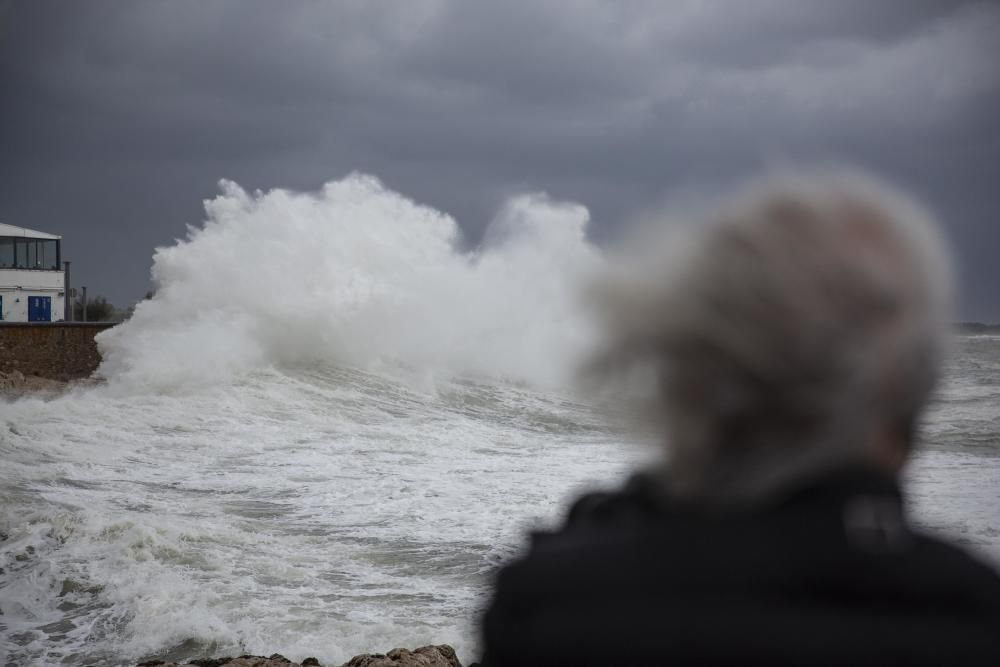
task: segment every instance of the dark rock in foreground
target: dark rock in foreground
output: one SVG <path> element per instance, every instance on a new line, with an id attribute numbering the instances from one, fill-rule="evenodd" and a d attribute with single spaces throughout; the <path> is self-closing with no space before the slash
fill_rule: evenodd
<path id="1" fill-rule="evenodd" d="M 398 648 L 390 651 L 386 654 L 366 654 L 355 656 L 342 667 L 462 667 L 453 648 L 448 645 L 438 645 L 421 647 L 412 651 Z"/>
<path id="2" fill-rule="evenodd" d="M 341 667 L 462 667 L 453 648 L 449 645 L 423 646 L 413 650 L 397 648 L 385 654 L 364 654 L 356 656 Z M 323 667 L 316 658 L 307 658 L 301 663 L 292 662 L 280 654 L 274 654 L 269 657 L 244 655 L 236 658 L 229 657 L 197 659 L 183 664 L 156 660 L 139 663 L 137 667 L 216 667 Z"/>

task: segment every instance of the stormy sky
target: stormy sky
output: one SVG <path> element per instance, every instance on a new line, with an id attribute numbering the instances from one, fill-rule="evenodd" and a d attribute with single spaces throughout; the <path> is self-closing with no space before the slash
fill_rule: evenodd
<path id="1" fill-rule="evenodd" d="M 830 162 L 861 165 L 910 190 L 941 217 L 954 247 L 962 280 L 961 319 L 1000 320 L 1000 2 L 807 0 L 624 2 L 408 0 L 397 2 L 273 2 L 265 0 L 65 2 L 25 0 L 0 3 L 0 221 L 62 234 L 75 282 L 124 306 L 147 291 L 152 249 L 184 235 L 185 225 L 203 220 L 202 202 L 225 176 L 248 188 L 312 188 L 357 169 L 377 175 L 391 188 L 456 216 L 472 244 L 503 200 L 515 192 L 540 191 L 590 207 L 594 241 L 607 243 L 632 222 L 681 203 L 704 200 L 769 167 Z"/>

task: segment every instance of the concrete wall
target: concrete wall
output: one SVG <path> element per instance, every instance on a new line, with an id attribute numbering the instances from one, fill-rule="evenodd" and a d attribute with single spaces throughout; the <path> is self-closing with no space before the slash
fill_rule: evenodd
<path id="1" fill-rule="evenodd" d="M 0 323 L 0 372 L 9 373 L 16 370 L 27 376 L 37 376 L 58 380 L 67 380 L 89 376 L 97 367 L 101 360 L 94 338 L 97 333 L 111 327 L 114 323 L 80 323 L 76 322 L 44 323 L 6 323 Z"/>
<path id="2" fill-rule="evenodd" d="M 31 270 L 0 269 L 0 322 L 28 322 L 28 296 L 44 296 L 51 297 L 51 311 L 52 321 L 58 321 L 63 319 L 65 309 L 64 280 L 64 271 Z"/>

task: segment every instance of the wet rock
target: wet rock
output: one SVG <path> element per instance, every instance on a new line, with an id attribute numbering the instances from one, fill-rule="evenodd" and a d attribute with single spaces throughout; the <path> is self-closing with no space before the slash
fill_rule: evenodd
<path id="1" fill-rule="evenodd" d="M 398 648 L 392 650 L 385 654 L 364 654 L 356 656 L 340 667 L 462 667 L 453 648 L 448 645 L 423 646 L 413 650 Z M 229 657 L 196 659 L 183 664 L 152 660 L 137 664 L 137 667 L 298 667 L 323 667 L 315 657 L 306 658 L 302 663 L 296 663 L 279 654 L 274 654 L 269 657 L 246 655 L 235 658 Z"/>
<path id="2" fill-rule="evenodd" d="M 266 658 L 259 656 L 242 656 L 224 664 L 224 667 L 301 667 L 300 663 L 294 663 L 278 653 L 271 656 Z"/>
<path id="3" fill-rule="evenodd" d="M 136 667 L 303 667 L 297 663 L 293 663 L 279 654 L 275 654 L 270 657 L 245 655 L 236 658 L 232 657 L 195 659 L 185 663 L 177 663 L 155 660 L 139 663 Z"/>
<path id="4" fill-rule="evenodd" d="M 400 648 L 394 649 L 385 654 L 365 654 L 356 656 L 341 667 L 462 667 L 453 648 L 448 645 L 437 645 L 420 647 L 412 651 Z"/>

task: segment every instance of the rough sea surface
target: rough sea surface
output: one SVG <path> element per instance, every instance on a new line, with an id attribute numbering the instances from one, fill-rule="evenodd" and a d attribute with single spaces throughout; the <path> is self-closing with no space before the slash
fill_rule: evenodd
<path id="1" fill-rule="evenodd" d="M 3 407 L 0 442 L 0 529 L 8 536 L 0 545 L 0 638 L 9 664 L 116 664 L 141 657 L 280 652 L 294 659 L 314 655 L 333 663 L 367 651 L 450 641 L 468 658 L 475 639 L 473 622 L 492 569 L 515 551 L 523 527 L 555 517 L 568 493 L 583 484 L 615 481 L 628 465 L 629 455 L 592 410 L 564 398 L 508 385 L 449 381 L 430 391 L 367 373 L 315 368 L 251 373 L 239 382 L 181 396 L 114 396 L 105 388 L 89 389 L 51 402 L 28 398 Z"/>
<path id="2" fill-rule="evenodd" d="M 450 642 L 466 663 L 476 657 L 476 617 L 487 601 L 491 573 L 520 549 L 527 529 L 555 524 L 573 496 L 586 488 L 615 486 L 650 453 L 629 445 L 608 414 L 561 390 L 589 332 L 570 295 L 600 259 L 583 238 L 586 210 L 536 197 L 513 200 L 498 216 L 483 248 L 471 254 L 456 250 L 454 220 L 401 198 L 368 177 L 350 177 L 309 196 L 279 191 L 251 196 L 232 185 L 207 207 L 208 221 L 175 246 L 157 251 L 153 271 L 160 290 L 128 323 L 101 335 L 104 382 L 59 396 L 0 401 L 0 665 L 124 665 L 151 658 L 172 659 L 278 651 L 297 661 L 311 655 L 334 665 L 357 653 Z M 923 447 L 907 473 L 912 514 L 917 525 L 942 532 L 1000 562 L 1000 337 L 958 337 L 948 373 L 926 423 Z"/>

